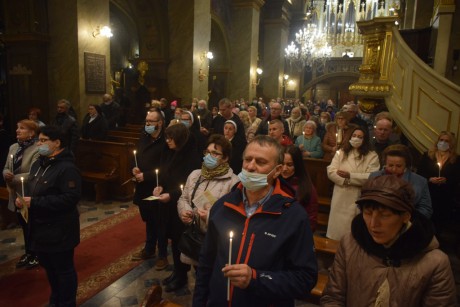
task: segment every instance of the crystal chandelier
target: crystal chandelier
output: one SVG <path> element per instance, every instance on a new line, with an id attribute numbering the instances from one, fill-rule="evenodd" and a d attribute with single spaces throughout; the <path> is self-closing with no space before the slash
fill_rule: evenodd
<path id="1" fill-rule="evenodd" d="M 293 64 L 302 69 L 311 70 L 314 66 L 317 71 L 322 71 L 327 61 L 332 57 L 362 57 L 363 53 L 363 43 L 361 35 L 357 32 L 356 20 L 368 20 L 378 17 L 396 15 L 400 5 L 399 0 L 311 0 L 310 4 L 306 6 L 305 18 L 307 22 L 306 26 L 295 34 L 295 41 L 292 41 L 285 49 L 285 56 L 289 64 Z"/>

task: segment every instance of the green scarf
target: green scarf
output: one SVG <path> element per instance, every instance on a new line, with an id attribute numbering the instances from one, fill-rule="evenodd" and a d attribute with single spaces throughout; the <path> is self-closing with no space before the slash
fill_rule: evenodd
<path id="1" fill-rule="evenodd" d="M 221 176 L 227 173 L 229 169 L 229 165 L 228 162 L 224 162 L 226 163 L 221 164 L 215 168 L 214 169 L 210 169 L 205 166 L 204 163 L 202 165 L 201 174 L 206 180 L 210 180 L 216 177 Z"/>

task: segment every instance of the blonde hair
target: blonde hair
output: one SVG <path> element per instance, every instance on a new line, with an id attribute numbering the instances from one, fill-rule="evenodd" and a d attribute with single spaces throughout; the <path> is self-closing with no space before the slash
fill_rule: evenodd
<path id="1" fill-rule="evenodd" d="M 457 158 L 456 147 L 456 141 L 455 134 L 451 132 L 445 131 L 441 131 L 438 137 L 434 143 L 432 148 L 428 150 L 428 156 L 433 160 L 437 159 L 436 158 L 436 152 L 438 151 L 437 144 L 438 143 L 441 136 L 448 136 L 449 140 L 448 142 L 449 144 L 449 160 L 450 164 L 455 162 Z"/>

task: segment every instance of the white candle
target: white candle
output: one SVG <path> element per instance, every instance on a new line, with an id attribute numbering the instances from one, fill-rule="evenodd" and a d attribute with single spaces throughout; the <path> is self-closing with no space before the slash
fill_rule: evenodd
<path id="1" fill-rule="evenodd" d="M 24 177 L 20 177 L 22 189 L 22 196 L 24 199 Z"/>
<path id="2" fill-rule="evenodd" d="M 184 187 L 182 183 L 180 186 L 180 188 L 182 193 L 183 193 L 183 189 Z"/>
<path id="3" fill-rule="evenodd" d="M 201 130 L 202 125 L 201 127 L 201 120 L 199 114 L 198 116 L 199 126 Z"/>
<path id="4" fill-rule="evenodd" d="M 155 169 L 156 176 L 156 180 L 157 188 L 159 185 L 158 174 L 159 170 L 157 169 Z"/>
<path id="5" fill-rule="evenodd" d="M 136 154 L 137 152 L 138 151 L 134 150 L 133 151 L 135 162 L 136 169 L 138 167 L 137 158 Z"/>
<path id="6" fill-rule="evenodd" d="M 442 177 L 440 175 L 441 167 L 441 163 L 438 162 L 437 164 L 438 166 L 438 177 Z"/>
<path id="7" fill-rule="evenodd" d="M 232 247 L 232 245 L 233 231 L 230 231 L 229 236 L 229 252 L 228 261 L 228 265 L 231 265 Z M 227 289 L 227 301 L 230 301 L 230 278 L 228 278 Z"/>
<path id="8" fill-rule="evenodd" d="M 13 159 L 13 154 L 10 154 L 10 157 L 12 161 Z"/>

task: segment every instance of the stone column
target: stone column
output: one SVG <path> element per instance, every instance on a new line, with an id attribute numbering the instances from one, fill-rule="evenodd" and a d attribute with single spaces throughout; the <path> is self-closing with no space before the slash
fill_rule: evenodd
<path id="1" fill-rule="evenodd" d="M 259 32 L 260 8 L 265 2 L 262 0 L 233 0 L 233 27 L 231 36 L 232 52 L 231 56 L 232 62 L 232 71 L 230 85 L 231 98 L 239 98 L 243 97 L 251 100 L 256 94 L 256 85 L 258 78 L 256 71 L 257 67 Z"/>
<path id="2" fill-rule="evenodd" d="M 285 53 L 284 49 L 288 44 L 288 26 L 289 24 L 288 7 L 290 3 L 286 1 L 274 1 L 266 4 L 265 11 L 268 16 L 265 18 L 264 27 L 264 44 L 263 67 L 264 72 L 262 78 L 263 90 L 263 94 L 270 98 L 282 97 L 284 89 L 283 80 L 284 75 Z"/>
<path id="3" fill-rule="evenodd" d="M 442 76 L 446 76 L 446 71 L 448 59 L 449 51 L 450 37 L 452 29 L 452 25 L 453 15 L 455 12 L 455 0 L 440 0 L 438 5 L 435 9 L 435 14 L 433 20 L 433 27 L 437 33 L 436 47 L 435 48 L 434 65 L 433 69 Z"/>
<path id="4" fill-rule="evenodd" d="M 205 55 L 209 48 L 209 44 L 211 37 L 211 27 L 210 0 L 197 0 L 193 1 L 169 1 L 169 16 L 170 42 L 169 46 L 171 63 L 168 72 L 169 87 L 171 92 L 181 99 L 182 104 L 190 104 L 193 97 L 206 99 L 208 90 L 209 62 Z"/>

